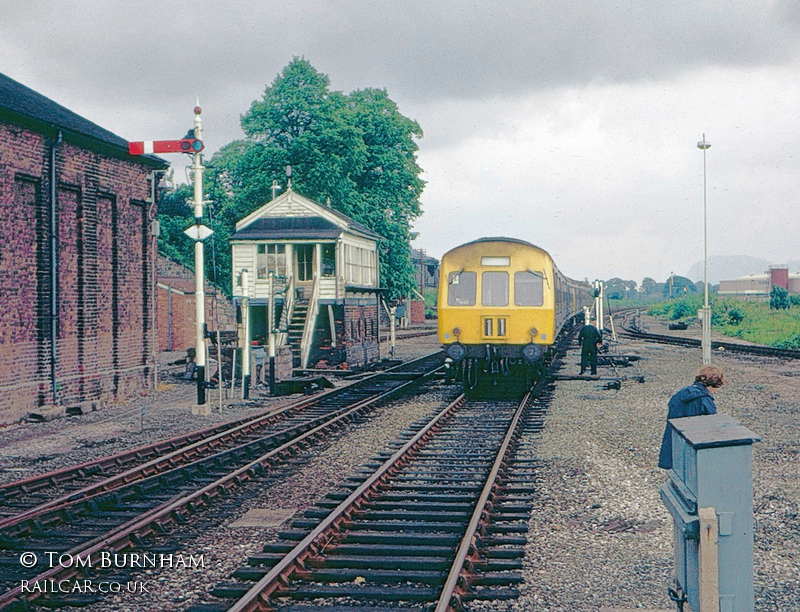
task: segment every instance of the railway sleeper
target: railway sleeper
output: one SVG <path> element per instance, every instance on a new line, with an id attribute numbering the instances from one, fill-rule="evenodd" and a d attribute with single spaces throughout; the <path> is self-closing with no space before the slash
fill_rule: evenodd
<path id="1" fill-rule="evenodd" d="M 515 588 L 495 588 L 486 586 L 476 588 L 464 596 L 464 600 L 481 600 L 485 601 L 492 600 L 499 600 L 504 601 L 518 599 L 519 595 L 519 590 Z"/>
<path id="2" fill-rule="evenodd" d="M 378 501 L 383 502 L 395 501 L 406 504 L 417 504 L 418 502 L 441 503 L 461 503 L 474 504 L 475 500 L 475 496 L 463 494 L 455 495 L 430 492 L 426 492 L 415 495 L 411 495 L 407 492 L 391 491 L 382 492 Z M 336 500 L 340 502 L 346 499 L 350 495 L 346 492 L 341 492 L 335 491 L 326 495 L 326 499 Z"/>
<path id="3" fill-rule="evenodd" d="M 421 546 L 409 545 L 363 544 L 355 544 L 335 543 L 325 547 L 324 553 L 330 557 L 334 555 L 368 557 L 382 557 L 386 556 L 397 557 L 448 557 L 452 555 L 452 547 L 448 546 L 425 545 Z"/>
<path id="4" fill-rule="evenodd" d="M 394 500 L 388 500 L 381 498 L 369 502 L 369 509 L 389 511 L 395 510 L 402 511 L 411 506 L 417 510 L 429 509 L 434 512 L 438 510 L 445 511 L 462 512 L 466 512 L 474 506 L 474 499 L 469 499 L 465 501 L 456 501 L 451 503 L 442 501 L 423 501 L 418 498 L 410 501 L 406 498 Z M 336 508 L 341 501 L 324 499 L 317 502 L 316 506 L 322 509 L 331 509 Z"/>
<path id="5" fill-rule="evenodd" d="M 442 486 L 435 484 L 430 485 L 418 484 L 409 485 L 399 484 L 393 482 L 380 489 L 382 493 L 387 492 L 402 492 L 406 495 L 433 492 L 442 492 Z M 454 484 L 447 487 L 447 492 L 478 493 L 482 492 L 484 486 L 478 485 L 466 485 Z"/>
<path id="6" fill-rule="evenodd" d="M 518 513 L 502 508 L 494 507 L 492 511 L 489 515 L 491 522 L 527 522 L 531 516 L 527 513 Z"/>
<path id="7" fill-rule="evenodd" d="M 359 578 L 363 578 L 368 584 L 383 585 L 404 584 L 408 583 L 430 585 L 439 585 L 443 584 L 447 576 L 446 570 L 439 571 L 431 570 L 415 570 L 407 569 L 401 570 L 357 568 L 333 568 L 326 567 L 313 569 L 305 580 L 309 582 L 318 582 L 339 583 L 352 582 Z"/>
<path id="8" fill-rule="evenodd" d="M 458 533 L 449 534 L 411 533 L 393 533 L 362 531 L 348 531 L 343 534 L 343 542 L 349 544 L 367 544 L 424 546 L 428 545 L 439 546 L 456 546 L 461 539 Z"/>
<path id="9" fill-rule="evenodd" d="M 48 595 L 45 601 L 40 603 L 43 607 L 54 608 L 74 607 L 78 608 L 102 602 L 104 596 L 97 594 L 86 594 L 84 595 Z"/>
<path id="10" fill-rule="evenodd" d="M 448 556 L 437 557 L 431 556 L 386 556 L 379 558 L 372 556 L 359 556 L 334 554 L 321 557 L 310 557 L 305 564 L 310 568 L 338 568 L 375 569 L 399 571 L 412 570 L 435 570 L 439 572 L 448 572 L 453 560 Z M 522 559 L 516 559 L 480 560 L 473 562 L 473 567 L 476 571 L 485 573 L 500 572 L 507 572 L 522 569 Z"/>
<path id="11" fill-rule="evenodd" d="M 344 528 L 348 531 L 359 530 L 357 531 L 394 532 L 406 533 L 409 532 L 434 532 L 463 534 L 464 530 L 463 525 L 465 521 L 453 522 L 441 522 L 392 520 L 382 521 L 359 520 L 344 523 Z"/>
<path id="12" fill-rule="evenodd" d="M 361 520 L 434 520 L 463 523 L 468 521 L 469 517 L 463 512 L 457 512 L 437 511 L 433 509 L 429 511 L 419 510 L 413 505 L 414 510 L 410 510 L 405 507 L 398 507 L 387 510 L 369 507 L 368 509 L 356 511 L 353 516 Z M 307 518 L 316 518 L 323 519 L 329 515 L 329 510 L 320 508 L 313 508 L 308 510 L 304 513 Z"/>
<path id="13" fill-rule="evenodd" d="M 351 583 L 339 585 L 293 585 L 288 593 L 279 593 L 278 596 L 287 596 L 293 599 L 307 600 L 321 598 L 339 598 L 348 597 L 358 601 L 369 601 L 373 600 L 384 601 L 432 602 L 438 600 L 440 589 L 428 587 L 399 586 L 385 587 L 386 586 L 356 585 Z"/>

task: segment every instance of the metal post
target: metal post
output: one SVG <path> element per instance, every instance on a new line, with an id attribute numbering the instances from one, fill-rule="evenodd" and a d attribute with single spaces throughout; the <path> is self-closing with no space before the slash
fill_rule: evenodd
<path id="1" fill-rule="evenodd" d="M 195 240 L 195 260 L 196 352 L 197 406 L 204 406 L 206 402 L 205 373 L 206 363 L 205 338 L 205 304 L 204 281 L 204 253 L 201 229 L 203 218 L 203 195 L 202 191 L 203 169 L 201 152 L 197 150 L 194 154 L 193 166 L 194 178 L 194 211 L 196 235 Z M 202 140 L 202 123 L 200 115 L 201 109 L 198 103 L 195 107 L 194 131 L 196 139 Z M 197 414 L 205 414 L 206 409 L 197 409 Z"/>
<path id="2" fill-rule="evenodd" d="M 707 206 L 706 151 L 711 145 L 707 142 L 703 132 L 703 140 L 697 143 L 697 147 L 703 151 L 703 207 L 704 229 L 704 303 L 701 316 L 702 322 L 702 359 L 703 365 L 707 365 L 711 363 L 711 310 L 709 304 L 708 281 L 708 255 Z"/>
<path id="3" fill-rule="evenodd" d="M 396 336 L 395 338 L 396 326 L 396 307 L 394 306 L 390 308 L 390 349 L 389 353 L 391 358 L 393 359 L 395 355 L 395 344 Z"/>
<path id="4" fill-rule="evenodd" d="M 216 329 L 217 351 L 218 369 L 217 373 L 219 394 L 219 410 L 222 414 L 223 408 L 224 379 L 222 373 L 222 364 L 221 341 L 220 329 Z"/>
<path id="5" fill-rule="evenodd" d="M 268 344 L 269 366 L 269 390 L 271 395 L 275 395 L 275 355 L 276 351 L 275 338 L 275 323 L 274 310 L 275 306 L 274 293 L 274 273 L 270 271 L 268 277 L 268 290 L 269 294 L 268 315 Z"/>
<path id="6" fill-rule="evenodd" d="M 247 270 L 242 270 L 242 314 L 243 336 L 242 367 L 242 399 L 249 399 L 250 373 L 250 332 L 249 309 L 249 294 Z"/>
<path id="7" fill-rule="evenodd" d="M 603 298 L 603 284 L 599 281 L 595 281 L 594 286 L 596 295 L 594 299 L 595 320 L 596 328 L 602 332 L 604 325 Z"/>

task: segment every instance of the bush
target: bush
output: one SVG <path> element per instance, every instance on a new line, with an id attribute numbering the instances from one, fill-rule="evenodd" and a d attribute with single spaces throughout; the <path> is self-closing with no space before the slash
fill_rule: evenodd
<path id="1" fill-rule="evenodd" d="M 741 324 L 745 317 L 744 313 L 740 310 L 734 307 L 727 310 L 727 324 L 730 325 L 737 326 Z"/>
<path id="2" fill-rule="evenodd" d="M 694 312 L 690 305 L 684 301 L 683 301 L 676 304 L 674 309 L 670 318 L 674 320 L 680 319 L 694 314 Z"/>
<path id="3" fill-rule="evenodd" d="M 800 334 L 797 334 L 789 338 L 775 343 L 774 347 L 785 349 L 800 349 Z"/>
<path id="4" fill-rule="evenodd" d="M 790 302 L 787 290 L 782 287 L 777 286 L 773 286 L 770 292 L 770 308 L 775 310 L 784 309 L 788 309 L 790 305 Z"/>

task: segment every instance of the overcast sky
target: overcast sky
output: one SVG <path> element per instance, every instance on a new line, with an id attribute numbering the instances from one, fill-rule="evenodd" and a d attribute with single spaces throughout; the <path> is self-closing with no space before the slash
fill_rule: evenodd
<path id="1" fill-rule="evenodd" d="M 426 182 L 415 245 L 436 258 L 455 245 L 483 236 L 509 236 L 527 240 L 550 251 L 563 273 L 576 278 L 664 279 L 672 272 L 683 275 L 703 257 L 703 153 L 696 147 L 704 132 L 712 147 L 707 151 L 708 255 L 751 255 L 777 264 L 800 258 L 800 4 L 793 0 L 674 0 L 668 3 L 616 0 L 438 1 L 299 1 L 284 3 L 256 1 L 77 1 L 4 3 L 0 32 L 1 72 L 130 141 L 179 138 L 192 126 L 195 97 L 200 97 L 207 153 L 242 136 L 238 118 L 296 55 L 330 77 L 332 89 L 347 92 L 367 87 L 384 87 L 403 113 L 421 123 L 419 159 Z"/>

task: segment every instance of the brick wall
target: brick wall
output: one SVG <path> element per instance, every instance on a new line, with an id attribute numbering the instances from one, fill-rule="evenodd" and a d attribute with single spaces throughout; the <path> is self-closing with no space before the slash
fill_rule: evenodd
<path id="1" fill-rule="evenodd" d="M 88 401 L 117 401 L 148 388 L 153 357 L 153 268 L 149 221 L 153 213 L 146 201 L 150 193 L 149 166 L 96 152 L 74 143 L 68 135 L 56 148 L 56 189 L 58 205 L 56 219 L 56 269 L 51 268 L 50 239 L 51 150 L 56 135 L 40 133 L 34 129 L 0 121 L 0 252 L 0 393 L 0 423 L 10 423 L 53 403 L 66 405 Z M 54 277 L 56 289 L 56 311 L 52 312 L 51 300 Z M 51 343 L 53 320 L 55 324 L 55 346 Z"/>
<path id="2" fill-rule="evenodd" d="M 162 280 L 159 284 L 157 292 L 157 321 L 158 347 L 159 351 L 183 351 L 196 345 L 196 325 L 195 296 L 194 292 L 188 293 L 170 284 L 169 280 Z M 219 331 L 236 331 L 235 312 L 230 301 L 221 294 L 210 294 L 207 288 L 205 296 L 206 307 L 205 312 L 207 328 L 213 334 L 219 327 Z"/>
<path id="3" fill-rule="evenodd" d="M 425 324 L 425 302 L 421 300 L 409 300 L 409 315 L 410 323 L 414 325 Z"/>
<path id="4" fill-rule="evenodd" d="M 346 360 L 350 368 L 367 365 L 379 360 L 379 348 L 377 322 L 378 312 L 376 303 L 358 305 L 346 303 L 344 307 L 344 342 L 346 349 Z"/>

